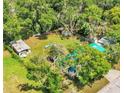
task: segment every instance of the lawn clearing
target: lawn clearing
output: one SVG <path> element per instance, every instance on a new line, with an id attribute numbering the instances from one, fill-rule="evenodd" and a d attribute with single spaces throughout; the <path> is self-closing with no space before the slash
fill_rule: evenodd
<path id="1" fill-rule="evenodd" d="M 25 80 L 26 82 L 26 70 L 18 61 L 14 59 L 10 56 L 11 57 L 4 57 L 3 60 L 4 60 L 3 63 L 4 68 L 3 71 L 4 75 L 3 73 L 4 83 L 4 93 L 16 93 L 14 92 L 19 93 L 20 93 L 17 87 L 18 85 L 19 84 L 24 82 Z"/>
<path id="2" fill-rule="evenodd" d="M 110 82 L 105 78 L 101 78 L 103 79 L 98 80 L 93 83 L 91 87 L 87 85 L 78 93 L 96 93 L 102 88 Z"/>
<path id="3" fill-rule="evenodd" d="M 69 84 L 69 88 L 64 91 L 64 93 L 70 93 L 72 91 L 76 91 L 73 93 L 96 93 L 102 88 L 108 84 L 110 82 L 105 78 L 101 78 L 100 80 L 96 80 L 91 86 L 85 85 L 87 86 L 82 87 L 82 89 L 78 89 L 73 83 L 70 85 Z"/>
<path id="4" fill-rule="evenodd" d="M 28 81 L 26 77 L 27 72 L 26 71 L 26 70 L 22 64 L 20 63 L 15 59 L 10 56 L 6 57 L 4 57 L 3 60 L 3 65 L 4 67 L 3 72 L 4 86 L 4 93 L 39 93 L 33 90 L 27 91 L 23 91 L 21 92 L 18 87 L 19 84 L 22 84 L 27 82 Z"/>
<path id="5" fill-rule="evenodd" d="M 47 39 L 40 39 L 35 37 L 31 37 L 28 39 L 24 41 L 31 47 L 31 51 L 32 51 L 31 55 L 34 54 L 34 55 L 37 54 L 43 55 L 44 53 L 43 48 L 44 50 L 45 45 L 47 45 L 51 43 L 54 43 L 64 45 L 65 47 L 71 44 L 76 43 L 80 43 L 80 41 L 75 38 L 77 37 L 71 37 L 68 39 L 64 39 L 62 40 L 59 35 L 53 34 L 51 34 L 47 36 Z"/>

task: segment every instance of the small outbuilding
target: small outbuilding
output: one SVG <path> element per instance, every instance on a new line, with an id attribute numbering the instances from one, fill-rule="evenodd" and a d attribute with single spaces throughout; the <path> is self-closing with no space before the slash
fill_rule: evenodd
<path id="1" fill-rule="evenodd" d="M 30 52 L 31 54 L 31 48 L 22 40 L 19 40 L 15 41 L 11 41 L 10 43 L 15 52 L 21 57 L 26 57 Z"/>

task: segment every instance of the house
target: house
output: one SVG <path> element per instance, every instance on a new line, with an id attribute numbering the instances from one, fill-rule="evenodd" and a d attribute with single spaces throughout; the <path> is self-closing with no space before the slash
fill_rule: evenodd
<path id="1" fill-rule="evenodd" d="M 21 57 L 26 57 L 30 52 L 31 54 L 31 49 L 23 40 L 20 40 L 16 41 L 11 41 L 10 43 L 15 52 Z"/>
<path id="2" fill-rule="evenodd" d="M 110 44 L 110 40 L 104 37 L 102 38 L 99 40 L 98 39 L 98 43 L 101 43 L 99 44 L 106 46 L 104 45 L 109 45 Z"/>

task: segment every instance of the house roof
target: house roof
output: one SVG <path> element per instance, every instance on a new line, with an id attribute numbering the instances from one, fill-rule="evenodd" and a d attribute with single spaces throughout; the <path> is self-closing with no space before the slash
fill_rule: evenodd
<path id="1" fill-rule="evenodd" d="M 12 46 L 15 50 L 15 51 L 19 53 L 19 52 L 30 49 L 30 48 L 23 40 L 20 40 L 16 41 L 16 42 L 12 44 Z"/>
<path id="2" fill-rule="evenodd" d="M 106 39 L 106 38 L 102 38 L 97 42 L 99 43 L 106 44 L 104 45 L 109 45 L 109 40 Z"/>

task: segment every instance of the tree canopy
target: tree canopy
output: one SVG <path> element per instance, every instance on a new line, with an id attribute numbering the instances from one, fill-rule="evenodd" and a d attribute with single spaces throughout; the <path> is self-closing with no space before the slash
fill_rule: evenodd
<path id="1" fill-rule="evenodd" d="M 47 93 L 60 93 L 62 85 L 61 86 L 62 82 L 62 77 L 60 72 L 60 68 L 59 70 L 58 68 L 53 66 L 48 62 L 40 56 L 35 56 L 31 58 L 30 61 L 28 60 L 24 62 L 24 64 L 26 67 L 28 72 L 27 77 L 30 81 L 28 83 L 28 87 L 34 88 L 38 90 L 42 90 L 41 89 L 45 91 L 47 91 Z"/>
<path id="2" fill-rule="evenodd" d="M 109 24 L 110 25 L 119 25 L 120 19 L 120 15 L 119 0 L 104 0 L 100 1 L 96 0 L 76 0 L 74 1 L 68 0 L 26 0 L 16 1 L 14 0 L 5 0 L 4 3 L 4 43 L 8 43 L 9 41 L 18 39 L 20 38 L 25 39 L 31 36 L 36 33 L 43 33 L 53 31 L 59 28 L 64 28 L 64 31 L 68 31 L 72 33 L 72 35 L 78 32 L 82 32 L 80 34 L 82 33 L 82 35 L 86 36 L 92 33 L 92 34 L 97 35 L 103 33 L 106 28 L 110 28 Z M 102 30 L 98 29 L 101 28 Z M 108 25 L 103 25 L 106 24 Z"/>

